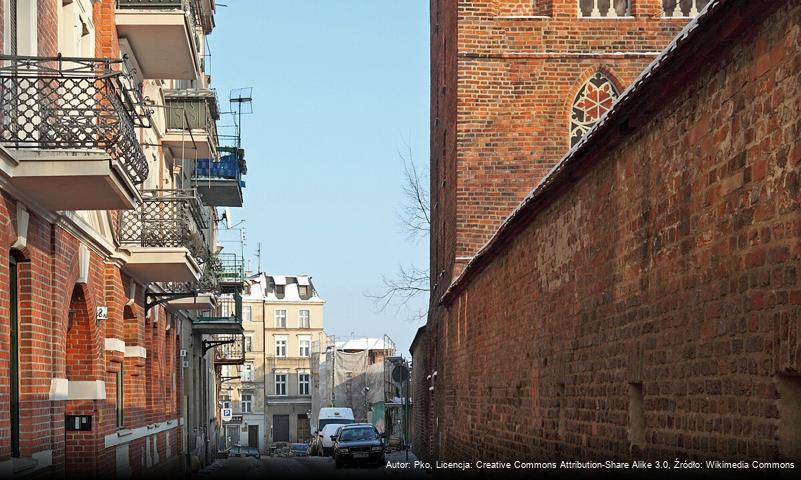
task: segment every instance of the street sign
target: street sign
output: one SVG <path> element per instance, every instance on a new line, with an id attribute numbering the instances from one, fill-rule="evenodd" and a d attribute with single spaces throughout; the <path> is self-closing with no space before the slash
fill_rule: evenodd
<path id="1" fill-rule="evenodd" d="M 107 320 L 108 318 L 108 307 L 106 306 L 100 306 L 96 307 L 96 320 L 98 321 Z"/>
<path id="2" fill-rule="evenodd" d="M 409 378 L 409 370 L 405 366 L 399 365 L 394 367 L 392 371 L 392 380 L 398 383 L 401 383 L 405 381 Z"/>
<path id="3" fill-rule="evenodd" d="M 231 408 L 222 408 L 221 413 L 222 421 L 225 422 L 229 422 L 233 417 Z"/>

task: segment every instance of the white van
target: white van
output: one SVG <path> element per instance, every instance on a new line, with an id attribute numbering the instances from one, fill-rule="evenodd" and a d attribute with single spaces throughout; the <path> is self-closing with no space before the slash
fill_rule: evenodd
<path id="1" fill-rule="evenodd" d="M 354 423 L 354 415 L 352 409 L 348 408 L 334 407 L 325 407 L 320 409 L 318 417 L 318 422 L 315 440 L 318 454 L 330 455 L 333 450 L 333 442 L 330 438 L 336 431 L 339 426 Z"/>

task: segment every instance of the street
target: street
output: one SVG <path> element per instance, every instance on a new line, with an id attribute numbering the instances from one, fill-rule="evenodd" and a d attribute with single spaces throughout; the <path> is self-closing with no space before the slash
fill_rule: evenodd
<path id="1" fill-rule="evenodd" d="M 329 457 L 276 457 L 262 456 L 262 459 L 246 458 L 239 458 L 221 459 L 194 475 L 193 478 L 202 479 L 217 479 L 236 480 L 256 478 L 319 478 L 323 479 L 338 478 L 409 478 L 425 479 L 432 476 L 423 469 L 388 469 L 384 466 L 379 468 L 371 467 L 347 467 L 337 470 L 333 459 Z M 394 452 L 387 455 L 387 462 L 405 462 L 405 452 Z M 410 454 L 410 461 L 413 465 L 414 456 Z"/>

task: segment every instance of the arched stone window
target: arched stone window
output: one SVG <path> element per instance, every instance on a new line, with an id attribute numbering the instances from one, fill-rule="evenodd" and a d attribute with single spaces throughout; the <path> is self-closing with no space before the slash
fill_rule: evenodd
<path id="1" fill-rule="evenodd" d="M 613 82 L 601 72 L 597 72 L 579 89 L 574 100 L 571 112 L 570 139 L 571 147 L 577 143 L 595 124 L 601 116 L 609 110 L 619 95 L 618 91 Z"/>

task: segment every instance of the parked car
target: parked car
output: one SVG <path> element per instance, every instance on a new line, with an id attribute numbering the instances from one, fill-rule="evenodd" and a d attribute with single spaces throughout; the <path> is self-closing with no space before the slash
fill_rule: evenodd
<path id="1" fill-rule="evenodd" d="M 241 457 L 250 457 L 260 459 L 260 453 L 257 447 L 251 447 L 236 445 L 230 447 L 222 452 L 222 456 L 226 458 Z"/>
<path id="2" fill-rule="evenodd" d="M 356 464 L 361 463 L 382 466 L 385 462 L 385 446 L 383 441 L 384 435 L 378 432 L 372 424 L 354 424 L 341 427 L 336 435 L 330 437 L 334 444 L 334 457 L 336 468 L 340 468 L 346 464 Z"/>
<path id="3" fill-rule="evenodd" d="M 293 456 L 308 456 L 309 452 L 309 445 L 302 443 L 294 443 L 290 445 L 290 454 Z"/>
<path id="4" fill-rule="evenodd" d="M 325 435 L 323 432 L 326 426 L 334 424 L 338 425 L 353 424 L 355 420 L 352 409 L 343 407 L 324 407 L 319 410 L 316 429 L 313 433 L 310 450 L 317 455 L 331 456 L 332 450 L 332 443 L 327 440 L 332 433 Z M 330 427 L 328 432 L 334 432 L 336 427 Z"/>
<path id="5" fill-rule="evenodd" d="M 336 436 L 338 430 L 344 426 L 341 424 L 327 424 L 322 430 L 319 435 L 319 446 L 318 450 L 322 456 L 332 456 L 334 443 L 332 437 Z"/>

